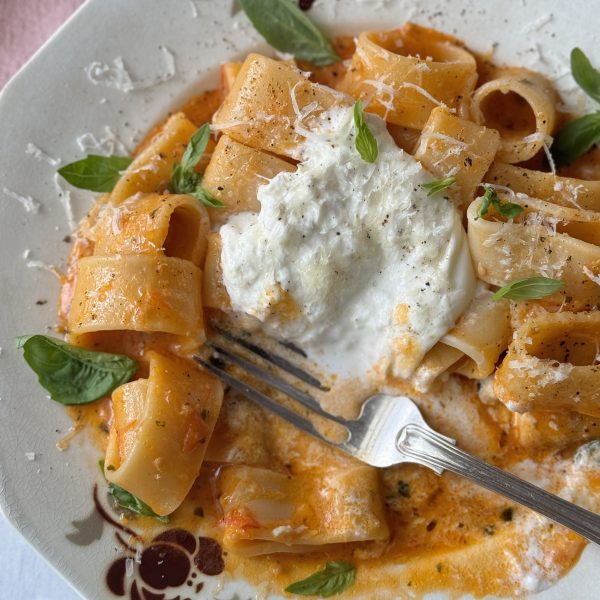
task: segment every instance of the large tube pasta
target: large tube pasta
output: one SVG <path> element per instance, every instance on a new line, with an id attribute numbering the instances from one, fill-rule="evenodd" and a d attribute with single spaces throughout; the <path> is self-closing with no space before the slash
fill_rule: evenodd
<path id="1" fill-rule="evenodd" d="M 502 77 L 489 81 L 476 89 L 473 98 L 473 112 L 477 122 L 498 130 L 501 136 L 501 144 L 498 153 L 499 160 L 509 163 L 521 162 L 533 157 L 546 143 L 551 143 L 551 136 L 556 123 L 556 95 L 549 83 L 542 75 L 523 69 L 509 69 Z"/>
<path id="2" fill-rule="evenodd" d="M 420 391 L 426 391 L 430 384 L 444 372 L 454 372 L 473 379 L 482 379 L 492 374 L 500 355 L 507 347 L 512 333 L 509 306 L 507 302 L 496 302 L 491 299 L 492 293 L 486 289 L 481 289 L 456 324 L 427 354 L 413 376 L 413 383 Z"/>
<path id="3" fill-rule="evenodd" d="M 159 132 L 124 172 L 111 193 L 111 203 L 116 206 L 137 193 L 144 193 L 161 192 L 167 188 L 171 177 L 173 165 L 180 160 L 191 137 L 196 132 L 196 126 L 181 113 L 176 113 L 170 117 Z"/>
<path id="4" fill-rule="evenodd" d="M 531 197 L 542 199 L 552 203 L 567 207 L 573 207 L 600 212 L 600 181 L 583 180 L 569 177 L 562 177 L 555 174 L 532 170 L 500 162 L 494 162 L 484 179 L 485 182 L 508 187 L 516 192 L 523 193 Z"/>
<path id="5" fill-rule="evenodd" d="M 364 32 L 359 35 L 351 66 L 340 88 L 355 97 L 363 99 L 369 111 L 376 113 L 392 123 L 420 130 L 426 122 L 432 109 L 438 106 L 443 105 L 463 116 L 467 116 L 470 96 L 477 78 L 475 60 L 472 54 L 459 45 L 456 39 L 413 24 L 409 23 L 400 29 L 382 32 Z"/>
<path id="6" fill-rule="evenodd" d="M 95 256 L 79 259 L 77 280 L 68 320 L 69 332 L 74 335 L 100 331 L 125 330 L 168 333 L 181 337 L 190 347 L 196 347 L 204 341 L 204 332 L 201 293 L 202 271 L 191 262 L 178 258 L 147 255 L 104 257 Z"/>
<path id="7" fill-rule="evenodd" d="M 223 543 L 226 549 L 235 553 L 250 556 L 278 552 L 297 552 L 320 551 L 333 544 L 388 539 L 389 532 L 384 515 L 377 470 L 363 465 L 331 471 L 309 471 L 291 475 L 261 468 L 239 465 L 223 469 L 220 479 L 221 493 L 220 501 L 223 511 L 222 525 L 224 529 Z"/>
<path id="8" fill-rule="evenodd" d="M 432 111 L 422 130 L 414 155 L 431 173 L 440 178 L 455 176 L 460 195 L 460 205 L 466 207 L 473 200 L 477 188 L 493 161 L 500 143 L 499 132 L 476 124 L 472 122 L 452 115 L 444 108 L 436 107 Z"/>
<path id="9" fill-rule="evenodd" d="M 257 197 L 258 188 L 279 173 L 283 171 L 294 171 L 294 166 L 279 158 L 237 142 L 228 136 L 223 134 L 217 144 L 203 177 L 203 187 L 224 204 L 224 208 L 208 209 L 212 225 L 222 225 L 233 213 L 246 211 L 257 212 L 261 209 Z"/>
<path id="10" fill-rule="evenodd" d="M 600 417 L 600 366 L 599 362 L 600 313 L 595 311 L 575 313 L 565 312 L 536 314 L 529 318 L 516 330 L 507 354 L 496 374 L 494 388 L 498 399 L 511 410 L 519 412 L 537 411 L 572 411 Z"/>
<path id="11" fill-rule="evenodd" d="M 492 293 L 486 290 L 479 293 L 451 331 L 442 338 L 443 343 L 464 353 L 466 359 L 454 371 L 472 379 L 482 379 L 490 375 L 493 371 L 500 355 L 507 347 L 512 334 L 509 306 L 507 302 L 496 302 L 491 299 Z"/>
<path id="12" fill-rule="evenodd" d="M 146 357 L 149 361 L 149 376 L 121 386 L 112 393 L 113 418 L 105 460 L 105 475 L 108 480 L 132 493 L 146 503 L 159 515 L 170 514 L 181 504 L 198 475 L 223 400 L 223 388 L 219 381 L 190 361 L 165 356 L 156 352 L 149 352 Z"/>
<path id="13" fill-rule="evenodd" d="M 439 341 L 425 356 L 412 376 L 411 382 L 418 391 L 427 392 L 436 379 L 445 373 L 450 373 L 464 358 L 464 353 L 457 349 L 449 346 Z"/>
<path id="14" fill-rule="evenodd" d="M 244 62 L 231 90 L 213 119 L 214 126 L 239 142 L 264 150 L 286 156 L 297 157 L 296 149 L 303 139 L 302 130 L 310 124 L 311 120 L 322 112 L 337 104 L 342 105 L 351 103 L 345 96 L 331 89 L 311 82 L 298 70 L 289 64 L 256 54 L 250 54 Z"/>
<path id="15" fill-rule="evenodd" d="M 94 255 L 99 256 L 105 255 L 156 254 L 161 251 L 167 256 L 188 260 L 201 268 L 204 261 L 206 246 L 206 235 L 209 229 L 209 222 L 206 210 L 195 198 L 184 195 L 170 195 L 147 194 L 134 196 L 118 206 L 107 205 L 101 213 L 93 232 L 95 242 Z"/>
<path id="16" fill-rule="evenodd" d="M 485 217 L 476 218 L 483 199 L 477 198 L 467 209 L 469 243 L 472 257 L 479 277 L 484 281 L 500 287 L 512 280 L 540 275 L 563 280 L 565 285 L 564 290 L 540 302 L 560 305 L 564 299 L 576 310 L 589 310 L 600 303 L 600 286 L 592 279 L 600 270 L 600 214 L 595 212 L 568 208 L 518 194 L 513 196 L 499 193 L 502 202 L 508 201 L 522 205 L 525 210 L 514 222 L 502 222 L 491 209 Z"/>

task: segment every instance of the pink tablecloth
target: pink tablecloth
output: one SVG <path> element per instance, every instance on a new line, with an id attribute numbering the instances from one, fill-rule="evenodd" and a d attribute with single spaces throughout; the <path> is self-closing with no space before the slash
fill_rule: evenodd
<path id="1" fill-rule="evenodd" d="M 68 17 L 84 0 L 0 0 L 0 90 L 10 78 Z"/>

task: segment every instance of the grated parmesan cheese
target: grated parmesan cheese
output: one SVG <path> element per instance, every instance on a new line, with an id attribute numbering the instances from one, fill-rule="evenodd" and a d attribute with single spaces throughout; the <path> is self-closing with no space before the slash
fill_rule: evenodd
<path id="1" fill-rule="evenodd" d="M 599 275 L 595 275 L 587 266 L 583 266 L 583 271 L 586 276 L 592 281 L 598 285 L 600 285 L 600 273 Z"/>
<path id="2" fill-rule="evenodd" d="M 194 18 L 198 18 L 199 16 L 199 12 L 197 3 L 197 0 L 189 0 L 189 3 L 193 19 Z"/>
<path id="3" fill-rule="evenodd" d="M 46 162 L 52 166 L 58 166 L 62 160 L 59 158 L 54 158 L 49 155 L 36 145 L 32 143 L 28 143 L 26 148 L 25 153 L 29 155 L 33 155 L 35 159 Z"/>
<path id="4" fill-rule="evenodd" d="M 82 152 L 88 154 L 98 153 L 107 155 L 120 154 L 130 154 L 125 145 L 112 130 L 109 126 L 104 126 L 104 135 L 101 137 L 97 137 L 92 133 L 88 132 L 84 133 L 76 138 L 77 144 Z"/>
<path id="5" fill-rule="evenodd" d="M 137 90 L 150 88 L 170 80 L 175 76 L 176 72 L 175 58 L 173 53 L 167 48 L 161 45 L 159 49 L 161 52 L 164 65 L 164 72 L 159 74 L 152 78 L 148 79 L 134 80 L 127 69 L 121 56 L 114 59 L 112 66 L 98 61 L 91 63 L 85 70 L 87 77 L 92 84 L 112 88 L 125 93 Z"/>
<path id="6" fill-rule="evenodd" d="M 526 24 L 522 28 L 522 33 L 529 33 L 536 32 L 543 28 L 546 25 L 553 21 L 554 17 L 553 13 L 546 13 L 548 14 L 542 15 L 535 20 Z"/>
<path id="7" fill-rule="evenodd" d="M 438 100 L 434 97 L 426 90 L 422 87 L 410 82 L 403 82 L 398 88 L 408 88 L 413 89 L 430 101 L 438 106 L 444 107 L 451 113 L 456 113 L 456 109 L 447 107 L 444 103 Z"/>
<path id="8" fill-rule="evenodd" d="M 273 529 L 272 533 L 274 537 L 279 537 L 286 534 L 299 534 L 307 529 L 307 525 L 301 525 L 295 529 L 290 525 L 282 525 L 284 526 L 279 526 Z"/>
<path id="9" fill-rule="evenodd" d="M 60 185 L 59 174 L 55 173 L 53 181 L 59 200 L 63 206 L 66 216 L 69 229 L 72 233 L 76 228 L 76 223 L 73 214 L 70 191 L 66 190 Z"/>
<path id="10" fill-rule="evenodd" d="M 60 280 L 62 276 L 60 272 L 56 266 L 45 263 L 39 260 L 30 260 L 31 253 L 31 249 L 26 249 L 22 255 L 23 259 L 26 260 L 26 267 L 28 268 L 39 269 L 47 271 L 53 274 Z"/>
<path id="11" fill-rule="evenodd" d="M 559 383 L 567 379 L 575 366 L 570 363 L 559 363 L 558 361 L 549 359 L 542 359 L 532 356 L 525 356 L 518 359 L 511 360 L 508 365 L 510 369 L 517 371 L 523 376 L 536 379 L 536 384 L 541 387 Z"/>
<path id="12" fill-rule="evenodd" d="M 128 578 L 132 577 L 134 573 L 134 561 L 131 557 L 127 557 L 125 561 L 125 573 Z"/>
<path id="13" fill-rule="evenodd" d="M 41 206 L 39 202 L 29 195 L 25 196 L 18 193 L 6 187 L 3 187 L 3 193 L 9 197 L 19 202 L 25 208 L 26 212 L 34 214 L 38 213 Z"/>
<path id="14" fill-rule="evenodd" d="M 394 111 L 394 105 L 393 103 L 396 91 L 392 86 L 385 82 L 385 75 L 375 80 L 364 80 L 362 83 L 370 85 L 375 88 L 376 91 L 379 95 L 377 99 L 381 105 L 385 107 L 384 121 L 386 119 L 390 111 Z"/>

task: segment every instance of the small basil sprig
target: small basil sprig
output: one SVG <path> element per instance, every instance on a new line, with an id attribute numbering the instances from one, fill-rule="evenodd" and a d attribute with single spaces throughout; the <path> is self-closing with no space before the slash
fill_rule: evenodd
<path id="1" fill-rule="evenodd" d="M 559 166 L 571 163 L 577 158 L 588 151 L 592 146 L 600 141 L 600 111 L 584 116 L 569 122 L 562 128 L 555 137 L 551 150 L 555 163 Z M 600 103 L 600 73 L 591 64 L 589 60 L 582 50 L 578 48 L 574 48 L 571 53 L 571 69 L 573 77 L 578 84 L 591 98 Z"/>
<path id="2" fill-rule="evenodd" d="M 354 109 L 355 141 L 355 148 L 365 162 L 372 163 L 377 159 L 378 153 L 378 144 L 376 139 L 365 121 L 364 117 L 362 101 L 355 102 Z"/>
<path id="3" fill-rule="evenodd" d="M 113 483 L 108 482 L 108 492 L 114 499 L 118 506 L 140 515 L 152 517 L 163 523 L 170 523 L 169 516 L 161 516 L 156 513 L 144 502 L 123 488 Z M 105 462 L 102 458 L 99 462 L 99 468 L 104 476 L 104 470 Z"/>
<path id="4" fill-rule="evenodd" d="M 58 173 L 72 185 L 78 188 L 98 192 L 111 192 L 120 177 L 122 172 L 130 165 L 133 159 L 125 156 L 111 156 L 89 155 L 85 158 L 80 160 L 66 165 L 58 169 Z"/>
<path id="5" fill-rule="evenodd" d="M 526 300 L 543 298 L 552 294 L 564 288 L 564 282 L 560 280 L 539 276 L 515 280 L 506 285 L 501 288 L 492 296 L 492 300 L 496 301 L 504 298 L 516 300 Z"/>
<path id="6" fill-rule="evenodd" d="M 437 180 L 427 183 L 421 185 L 422 188 L 428 190 L 427 196 L 430 197 L 439 192 L 451 186 L 456 183 L 456 176 L 450 176 L 443 179 Z"/>
<path id="7" fill-rule="evenodd" d="M 289 53 L 299 59 L 307 61 L 317 66 L 324 66 L 341 60 L 326 37 L 298 7 L 295 2 L 288 0 L 238 0 L 241 7 L 255 28 L 271 46 L 282 52 Z"/>
<path id="8" fill-rule="evenodd" d="M 205 190 L 201 185 L 202 177 L 195 169 L 203 154 L 207 146 L 210 134 L 210 127 L 206 122 L 194 134 L 191 138 L 182 157 L 181 162 L 174 165 L 171 176 L 170 186 L 172 193 L 184 194 L 192 196 L 207 206 L 215 208 L 221 208 L 225 205 Z"/>
<path id="9" fill-rule="evenodd" d="M 340 593 L 355 583 L 356 569 L 350 562 L 343 561 L 328 561 L 324 569 L 316 572 L 310 576 L 294 583 L 285 588 L 285 592 L 302 595 L 317 595 L 326 598 Z"/>
<path id="10" fill-rule="evenodd" d="M 137 369 L 137 363 L 127 356 L 93 351 L 72 345 L 58 339 L 42 335 L 17 337 L 17 347 L 23 349 L 25 360 L 38 376 L 40 384 L 49 392 L 52 399 L 64 405 L 86 404 L 108 395 L 119 386 L 129 381 Z"/>
<path id="11" fill-rule="evenodd" d="M 502 203 L 494 188 L 488 185 L 484 185 L 485 191 L 482 202 L 478 210 L 476 220 L 477 220 L 487 214 L 490 204 L 503 216 L 507 218 L 514 218 L 524 211 L 524 208 L 518 204 L 507 202 Z"/>

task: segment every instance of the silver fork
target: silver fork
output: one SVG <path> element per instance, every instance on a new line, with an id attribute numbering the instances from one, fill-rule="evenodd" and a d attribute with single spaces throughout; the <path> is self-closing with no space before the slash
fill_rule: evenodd
<path id="1" fill-rule="evenodd" d="M 600 545 L 600 516 L 546 491 L 510 473 L 489 464 L 457 448 L 456 441 L 435 431 L 428 426 L 416 405 L 409 397 L 377 394 L 367 398 L 355 420 L 349 420 L 325 412 L 314 397 L 292 385 L 272 372 L 254 364 L 236 352 L 212 341 L 208 343 L 213 352 L 213 358 L 194 357 L 199 364 L 250 399 L 307 433 L 330 445 L 340 449 L 374 467 L 387 467 L 406 462 L 421 464 L 441 475 L 446 469 L 461 475 L 484 487 L 527 507 L 567 527 L 595 543 Z M 332 441 L 319 432 L 312 422 L 226 371 L 229 365 L 236 365 L 261 382 L 281 392 L 322 417 L 345 428 L 348 437 L 342 442 Z M 225 340 L 241 347 L 315 388 L 324 391 L 328 389 L 309 373 L 279 354 L 268 351 L 247 339 L 220 328 L 214 327 Z"/>

